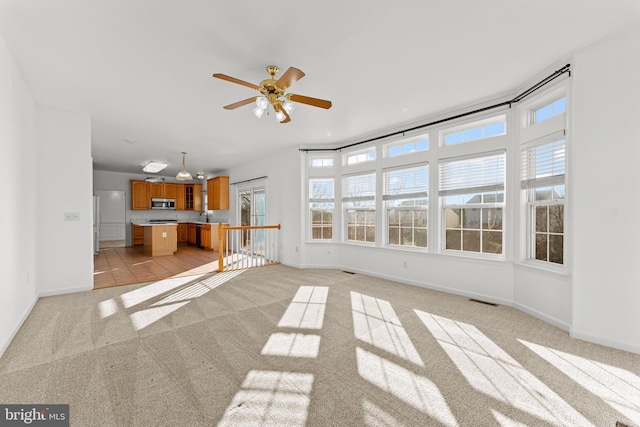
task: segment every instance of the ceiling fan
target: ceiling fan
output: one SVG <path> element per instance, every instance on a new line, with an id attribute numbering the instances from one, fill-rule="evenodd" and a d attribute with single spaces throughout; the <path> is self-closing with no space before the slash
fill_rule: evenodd
<path id="1" fill-rule="evenodd" d="M 263 95 L 256 96 L 224 106 L 224 109 L 231 110 L 255 102 L 254 114 L 260 118 L 270 104 L 275 112 L 276 117 L 280 123 L 287 123 L 291 121 L 290 113 L 292 110 L 295 102 L 322 108 L 329 109 L 332 105 L 331 101 L 300 95 L 285 92 L 291 85 L 306 75 L 297 68 L 291 67 L 276 80 L 275 77 L 279 70 L 278 66 L 270 65 L 265 68 L 271 77 L 262 81 L 259 86 L 224 74 L 214 73 L 213 77 L 248 87 L 256 90 Z"/>

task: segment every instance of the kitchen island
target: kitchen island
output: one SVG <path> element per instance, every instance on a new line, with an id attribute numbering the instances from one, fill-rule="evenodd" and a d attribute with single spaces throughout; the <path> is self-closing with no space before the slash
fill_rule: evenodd
<path id="1" fill-rule="evenodd" d="M 139 224 L 144 227 L 144 254 L 150 256 L 162 256 L 173 255 L 177 250 L 177 223 L 163 223 L 157 224 Z"/>

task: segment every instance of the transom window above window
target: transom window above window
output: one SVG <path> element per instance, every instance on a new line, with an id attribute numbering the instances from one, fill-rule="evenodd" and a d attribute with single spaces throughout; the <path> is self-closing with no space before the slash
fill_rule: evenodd
<path id="1" fill-rule="evenodd" d="M 369 148 L 369 149 L 362 151 L 351 153 L 344 154 L 343 159 L 345 165 L 354 165 L 376 160 L 376 148 Z"/>
<path id="2" fill-rule="evenodd" d="M 385 148 L 388 157 L 394 157 L 411 153 L 428 150 L 429 148 L 429 141 L 428 137 L 423 137 L 425 138 L 419 140 L 408 142 L 400 142 L 388 144 Z"/>
<path id="3" fill-rule="evenodd" d="M 333 157 L 317 157 L 315 158 L 311 158 L 310 163 L 310 167 L 315 168 L 330 168 L 334 166 L 334 161 Z"/>
<path id="4" fill-rule="evenodd" d="M 539 123 L 559 114 L 566 112 L 566 97 L 561 98 L 537 108 L 532 111 L 533 115 L 533 124 Z"/>
<path id="5" fill-rule="evenodd" d="M 497 118 L 481 122 L 470 124 L 462 128 L 459 128 L 444 132 L 443 136 L 443 145 L 447 146 L 462 143 L 479 140 L 506 134 L 506 116 L 501 116 Z"/>

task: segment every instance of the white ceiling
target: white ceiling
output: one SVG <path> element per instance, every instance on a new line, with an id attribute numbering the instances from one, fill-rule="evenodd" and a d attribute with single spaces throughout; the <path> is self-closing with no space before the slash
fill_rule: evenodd
<path id="1" fill-rule="evenodd" d="M 260 158 L 288 147 L 328 147 L 353 142 L 408 124 L 415 124 L 440 112 L 511 92 L 550 67 L 564 62 L 572 52 L 640 18 L 639 0 L 552 0 L 360 1 L 330 0 L 316 1 L 282 0 L 273 2 L 196 0 L 0 0 L 0 32 L 39 103 L 90 113 L 92 122 L 92 153 L 95 169 L 139 173 L 142 164 L 150 160 L 168 161 L 165 176 L 175 175 L 181 168 L 181 151 L 187 151 L 187 168 L 193 173 L 201 171 L 209 174 Z M 249 88 L 212 78 L 213 73 L 224 73 L 256 84 L 268 77 L 264 67 L 277 64 L 283 72 L 292 65 L 307 74 L 288 91 L 333 101 L 330 111 L 298 103 L 289 124 L 279 124 L 273 116 L 256 119 L 248 105 L 229 112 L 221 107 L 257 94 Z"/>

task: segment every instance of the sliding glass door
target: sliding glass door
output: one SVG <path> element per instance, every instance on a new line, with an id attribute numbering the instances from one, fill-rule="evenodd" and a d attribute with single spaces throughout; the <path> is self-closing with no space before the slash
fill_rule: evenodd
<path id="1" fill-rule="evenodd" d="M 266 224 L 265 220 L 266 214 L 266 192 L 264 186 L 255 186 L 257 187 L 245 188 L 238 191 L 238 203 L 239 207 L 238 212 L 239 217 L 237 222 L 242 226 L 262 226 Z M 243 234 L 242 243 L 243 248 L 257 254 L 264 254 L 264 230 L 252 230 Z"/>

